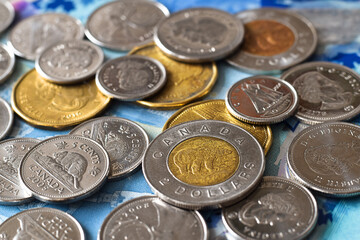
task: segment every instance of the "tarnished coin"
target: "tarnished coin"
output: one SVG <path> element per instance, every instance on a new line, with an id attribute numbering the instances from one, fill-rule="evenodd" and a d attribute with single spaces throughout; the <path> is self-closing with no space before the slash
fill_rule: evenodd
<path id="1" fill-rule="evenodd" d="M 288 239 L 297 240 L 302 239 L 309 234 L 316 224 L 318 216 L 318 210 L 316 201 L 311 192 L 301 185 L 289 180 L 282 178 L 269 176 L 264 177 L 259 187 L 244 200 L 230 207 L 223 209 L 222 214 L 222 219 L 225 226 L 233 238 L 238 239 L 245 239 L 249 240 L 256 239 Z"/>
<path id="2" fill-rule="evenodd" d="M 20 167 L 20 177 L 24 185 L 32 192 L 34 197 L 42 201 L 51 202 L 73 202 L 87 197 L 99 189 L 108 177 L 109 169 L 109 158 L 107 153 L 103 147 L 93 140 L 82 136 L 65 135 L 63 136 L 58 136 L 47 139 L 32 148 L 24 157 Z"/>
<path id="3" fill-rule="evenodd" d="M 102 93 L 108 96 L 122 100 L 137 100 L 145 98 L 155 94 L 166 84 L 166 71 L 163 65 L 157 60 L 148 57 L 135 55 L 133 56 L 127 56 L 113 59 L 105 63 L 99 70 L 96 75 L 96 85 Z"/>
<path id="4" fill-rule="evenodd" d="M 360 113 L 360 77 L 357 73 L 350 69 L 341 65 L 327 62 L 313 62 L 300 65 L 290 69 L 280 77 L 293 85 L 297 92 L 299 97 L 299 107 L 295 116 L 307 124 L 314 124 L 329 121 L 338 121 L 351 119 Z"/>
<path id="5" fill-rule="evenodd" d="M 243 79 L 235 83 L 228 91 L 225 98 L 226 106 L 230 113 L 235 117 L 243 121 L 256 124 L 270 124 L 280 122 L 291 116 L 297 109 L 299 102 L 297 94 L 293 86 L 287 82 L 277 78 L 268 76 L 263 76 L 255 76 Z"/>
<path id="6" fill-rule="evenodd" d="M 74 135 L 81 135 L 93 139 L 103 146 L 108 153 L 110 161 L 110 173 L 108 177 L 110 179 L 114 179 L 123 177 L 131 173 L 140 165 L 142 161 L 149 142 L 148 136 L 144 129 L 134 122 L 123 118 L 115 117 L 103 117 L 90 120 L 74 128 L 69 134 Z"/>
<path id="7" fill-rule="evenodd" d="M 98 240 L 117 239 L 155 239 L 159 240 L 180 239 L 206 240 L 208 236 L 206 223 L 198 211 L 190 211 L 181 209 L 168 204 L 162 201 L 158 198 L 154 196 L 142 196 L 126 202 L 116 208 L 105 218 L 98 235 Z"/>
<path id="8" fill-rule="evenodd" d="M 34 209 L 29 209 L 16 214 L 8 219 L 0 225 L 0 236 L 4 239 L 20 239 L 52 240 L 61 239 L 70 239 L 85 240 L 84 232 L 78 221 L 73 217 L 67 213 L 57 209 L 49 208 L 32 208 Z"/>
<path id="9" fill-rule="evenodd" d="M 19 22 L 11 31 L 8 38 L 8 43 L 13 49 L 14 53 L 18 56 L 31 60 L 35 60 L 38 54 L 47 47 L 61 41 L 72 40 L 81 40 L 84 35 L 84 29 L 80 21 L 68 15 L 59 13 L 46 13 L 44 14 L 34 15 Z"/>
<path id="10" fill-rule="evenodd" d="M 122 0 L 108 3 L 95 10 L 89 17 L 86 24 L 86 29 L 85 33 L 88 39 L 98 45 L 117 50 L 129 50 L 136 46 L 138 46 L 153 41 L 154 28 L 160 20 L 170 15 L 168 9 L 159 2 L 140 0 L 135 1 L 129 0 Z"/>
<path id="11" fill-rule="evenodd" d="M 54 44 L 46 49 L 37 57 L 35 66 L 37 71 L 40 75 L 48 80 L 57 84 L 73 84 L 87 79 L 94 75 L 103 62 L 104 58 L 104 53 L 99 47 L 87 41 L 75 40 L 67 41 Z"/>
<path id="12" fill-rule="evenodd" d="M 241 69 L 252 72 L 271 72 L 286 69 L 303 61 L 313 53 L 316 47 L 317 41 L 317 36 L 316 31 L 311 22 L 304 17 L 293 12 L 279 9 L 267 8 L 255 9 L 240 12 L 236 14 L 237 18 L 241 19 L 245 26 L 245 35 L 243 44 L 227 61 L 232 65 Z"/>
<path id="13" fill-rule="evenodd" d="M 9 105 L 4 99 L 0 98 L 0 140 L 4 138 L 8 135 L 12 128 L 14 117 L 13 111 Z"/>
<path id="14" fill-rule="evenodd" d="M 13 71 L 15 63 L 15 56 L 13 52 L 6 46 L 0 43 L 0 84 L 3 82 L 10 76 Z"/>
<path id="15" fill-rule="evenodd" d="M 221 207 L 233 204 L 245 197 L 258 185 L 264 172 L 265 162 L 263 150 L 257 140 L 249 133 L 240 127 L 226 122 L 213 120 L 199 120 L 177 125 L 165 131 L 153 140 L 149 146 L 142 165 L 145 178 L 152 189 L 162 200 L 179 207 L 191 209 L 198 209 L 208 207 Z"/>
<path id="16" fill-rule="evenodd" d="M 2 32 L 10 26 L 13 21 L 15 17 L 15 12 L 14 8 L 10 2 L 11 1 L 4 1 L 0 1 L 0 33 Z"/>
<path id="17" fill-rule="evenodd" d="M 177 60 L 188 62 L 205 62 L 217 60 L 225 57 L 234 51 L 242 42 L 244 35 L 244 28 L 241 22 L 233 16 L 226 12 L 217 9 L 207 8 L 193 8 L 183 10 L 173 14 L 168 18 L 161 21 L 155 31 L 154 39 L 157 46 L 168 56 Z"/>

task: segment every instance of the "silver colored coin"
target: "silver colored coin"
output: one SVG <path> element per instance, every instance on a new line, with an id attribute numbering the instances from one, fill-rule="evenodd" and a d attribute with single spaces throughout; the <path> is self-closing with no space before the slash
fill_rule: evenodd
<path id="1" fill-rule="evenodd" d="M 10 132 L 12 128 L 14 117 L 13 111 L 10 106 L 4 99 L 0 98 L 0 140 L 6 137 Z"/>
<path id="2" fill-rule="evenodd" d="M 73 202 L 84 198 L 92 194 L 100 188 L 107 178 L 109 171 L 109 160 L 108 155 L 103 147 L 91 139 L 80 136 L 73 136 L 68 135 L 64 136 L 59 136 L 50 138 L 33 147 L 25 156 L 20 166 L 20 176 L 23 183 L 32 193 L 34 197 L 42 201 L 51 202 Z"/>
<path id="3" fill-rule="evenodd" d="M 0 1 L 0 33 L 2 32 L 10 26 L 13 21 L 15 17 L 15 12 L 14 8 L 10 2 L 11 1 Z"/>
<path id="4" fill-rule="evenodd" d="M 157 60 L 143 56 L 132 55 L 113 59 L 105 63 L 98 71 L 96 75 L 96 84 L 100 91 L 107 96 L 122 100 L 130 101 L 142 99 L 153 95 L 161 89 L 166 83 L 166 71 L 164 66 Z"/>
<path id="5" fill-rule="evenodd" d="M 193 8 L 180 11 L 171 15 L 170 17 L 160 22 L 156 29 L 154 37 L 156 45 L 168 56 L 177 60 L 188 62 L 206 62 L 220 59 L 225 57 L 234 51 L 242 42 L 244 35 L 244 28 L 242 23 L 233 16 L 226 12 L 220 10 L 208 8 Z"/>
<path id="6" fill-rule="evenodd" d="M 211 120 L 199 120 L 177 125 L 163 132 L 150 143 L 143 162 L 143 172 L 146 180 L 154 192 L 163 200 L 173 205 L 189 209 L 199 209 L 207 207 L 217 208 L 230 205 L 245 197 L 256 188 L 262 177 L 265 166 L 264 153 L 258 141 L 246 131 L 235 125 L 221 121 Z M 227 168 L 232 169 L 230 175 L 220 178 Z M 201 178 L 205 180 L 205 184 L 194 182 Z M 181 176 L 195 181 L 180 180 Z M 173 153 L 173 158 L 169 157 Z"/>
<path id="7" fill-rule="evenodd" d="M 74 135 L 79 135 L 93 139 L 103 146 L 108 153 L 110 161 L 110 173 L 107 179 L 115 179 L 124 177 L 131 173 L 140 166 L 149 143 L 149 139 L 147 134 L 144 129 L 134 122 L 123 118 L 115 117 L 103 117 L 99 118 L 93 119 L 81 124 L 73 129 L 69 134 Z"/>
<path id="8" fill-rule="evenodd" d="M 184 210 L 165 203 L 155 196 L 142 196 L 123 203 L 112 211 L 105 219 L 100 229 L 98 236 L 98 240 L 115 239 L 155 239 L 159 240 L 178 239 L 188 239 L 205 240 L 208 238 L 207 227 L 205 222 L 199 212 Z"/>
<path id="9" fill-rule="evenodd" d="M 94 75 L 103 62 L 104 58 L 104 54 L 101 48 L 87 41 L 75 40 L 67 41 L 54 44 L 46 49 L 37 57 L 35 66 L 38 73 L 43 77 L 52 82 L 59 84 L 71 84 L 83 81 Z"/>
<path id="10" fill-rule="evenodd" d="M 291 239 L 293 240 L 302 239 L 310 233 L 316 224 L 318 216 L 318 210 L 316 201 L 311 192 L 301 185 L 289 180 L 279 177 L 269 177 L 264 177 L 260 185 L 253 193 L 244 200 L 230 207 L 223 209 L 222 214 L 222 219 L 225 226 L 231 235 L 236 239 Z"/>
<path id="11" fill-rule="evenodd" d="M 13 28 L 8 37 L 8 43 L 12 48 L 14 52 L 17 56 L 25 58 L 29 60 L 35 60 L 38 54 L 49 46 L 61 41 L 74 40 L 81 40 L 84 35 L 84 28 L 80 21 L 65 14 L 57 13 L 47 13 L 43 14 L 35 15 L 21 21 Z"/>
<path id="12" fill-rule="evenodd" d="M 309 57 L 315 50 L 317 43 L 317 36 L 316 31 L 311 22 L 304 17 L 293 12 L 277 9 L 266 8 L 256 9 L 244 11 L 237 13 L 236 17 L 242 21 L 246 27 L 253 30 L 245 35 L 245 39 L 242 46 L 231 56 L 227 60 L 229 64 L 246 71 L 254 73 L 275 72 L 286 69 L 303 61 Z M 264 31 L 266 28 L 268 32 Z M 250 33 L 254 35 L 253 37 Z"/>
<path id="13" fill-rule="evenodd" d="M 0 44 L 0 84 L 4 82 L 11 74 L 13 71 L 15 63 L 15 56 L 13 52 L 6 46 L 2 44 Z"/>
<path id="14" fill-rule="evenodd" d="M 292 68 L 284 73 L 281 78 L 293 85 L 297 92 L 300 100 L 298 110 L 295 116 L 305 123 L 310 124 L 323 123 L 321 122 L 347 120 L 357 116 L 360 112 L 360 77 L 357 73 L 350 69 L 341 65 L 327 62 L 310 62 Z"/>
<path id="15" fill-rule="evenodd" d="M 122 0 L 108 3 L 95 10 L 89 17 L 86 24 L 86 29 L 85 33 L 88 39 L 94 43 L 102 46 L 116 50 L 131 50 L 133 47 L 152 42 L 153 40 L 154 29 L 158 22 L 169 15 L 168 9 L 160 3 L 151 1 L 138 0 L 134 1 L 130 0 Z"/>
<path id="16" fill-rule="evenodd" d="M 41 240 L 70 239 L 85 240 L 85 234 L 79 222 L 73 217 L 67 213 L 57 209 L 49 208 L 32 208 L 34 209 L 29 209 L 16 214 L 8 219 L 0 225 L 0 235 L 5 239 L 32 239 Z"/>

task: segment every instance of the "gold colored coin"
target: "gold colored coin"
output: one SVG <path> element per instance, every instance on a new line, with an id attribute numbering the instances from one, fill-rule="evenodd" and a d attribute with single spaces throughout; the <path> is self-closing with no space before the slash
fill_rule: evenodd
<path id="1" fill-rule="evenodd" d="M 204 96 L 209 93 L 216 81 L 217 77 L 217 68 L 215 63 L 192 64 L 180 62 L 171 59 L 162 53 L 160 49 L 153 43 L 135 48 L 128 54 L 133 55 L 141 55 L 150 57 L 158 60 L 164 65 L 167 73 L 167 82 L 163 89 L 154 96 L 141 101 L 136 101 L 140 104 L 148 107 L 159 108 L 173 108 L 180 107 L 188 103 Z"/>
<path id="2" fill-rule="evenodd" d="M 230 178 L 237 170 L 240 162 L 240 157 L 234 147 L 229 143 L 221 139 L 210 137 L 195 137 L 184 141 L 177 145 L 171 152 L 168 159 L 168 165 L 171 172 L 176 178 L 183 182 L 191 185 L 204 186 L 208 186 L 218 184 L 223 182 Z"/>
<path id="3" fill-rule="evenodd" d="M 103 110 L 111 100 L 102 94 L 97 88 L 94 80 L 82 84 L 72 85 L 56 85 L 45 80 L 33 69 L 22 76 L 14 86 L 12 94 L 12 107 L 15 112 L 26 121 L 37 126 L 55 128 L 62 128 L 78 124 L 94 116 Z"/>
<path id="4" fill-rule="evenodd" d="M 217 99 L 218 100 L 207 100 L 193 103 L 184 107 L 180 109 L 171 116 L 165 124 L 163 128 L 163 131 L 169 128 L 184 122 L 207 119 L 210 120 L 218 120 L 228 122 L 236 125 L 246 130 L 250 133 L 258 140 L 260 144 L 263 147 L 265 155 L 269 150 L 272 143 L 272 134 L 270 126 L 254 125 L 239 121 L 239 120 L 231 116 L 231 115 L 226 108 L 225 101 Z"/>

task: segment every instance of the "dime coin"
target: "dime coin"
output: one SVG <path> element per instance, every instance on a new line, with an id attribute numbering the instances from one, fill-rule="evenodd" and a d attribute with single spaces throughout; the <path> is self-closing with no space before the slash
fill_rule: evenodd
<path id="1" fill-rule="evenodd" d="M 205 62 L 217 60 L 223 58 L 233 52 L 242 42 L 244 35 L 244 28 L 241 22 L 233 16 L 226 12 L 220 10 L 208 8 L 193 8 L 183 10 L 173 14 L 160 22 L 155 31 L 154 39 L 157 46 L 168 56 L 177 60 L 188 62 Z"/>
<path id="2" fill-rule="evenodd" d="M 194 64 L 182 63 L 171 59 L 162 53 L 160 49 L 153 44 L 149 44 L 134 49 L 128 54 L 133 54 L 147 56 L 159 60 L 165 67 L 167 74 L 167 81 L 163 89 L 154 96 L 142 101 L 138 101 L 139 104 L 149 107 L 158 108 L 173 108 L 180 107 L 190 102 L 200 98 L 209 93 L 216 81 L 218 72 L 217 73 L 217 68 L 215 63 Z"/>
<path id="3" fill-rule="evenodd" d="M 109 172 L 109 158 L 107 153 L 101 145 L 91 139 L 80 136 L 65 135 L 50 138 L 33 147 L 24 157 L 20 167 L 20 177 L 24 185 L 32 192 L 34 197 L 42 201 L 51 202 L 73 202 L 87 197 L 99 189 L 105 181 Z"/>
<path id="4" fill-rule="evenodd" d="M 2 32 L 10 26 L 13 21 L 15 16 L 15 12 L 14 8 L 10 2 L 8 1 L 0 1 L 0 33 Z"/>
<path id="5" fill-rule="evenodd" d="M 145 152 L 149 143 L 149 139 L 147 134 L 144 129 L 134 122 L 123 118 L 115 117 L 102 117 L 100 118 L 90 120 L 74 128 L 69 134 L 74 135 L 81 135 L 93 139 L 103 146 L 108 153 L 110 161 L 110 173 L 108 177 L 110 179 L 114 179 L 123 177 L 134 171 L 142 162 Z"/>
<path id="6" fill-rule="evenodd" d="M 14 117 L 13 112 L 11 108 L 7 102 L 4 99 L 0 98 L 0 139 L 2 139 L 6 137 L 9 133 L 12 127 Z"/>
<path id="7" fill-rule="evenodd" d="M 126 202 L 116 208 L 105 218 L 98 235 L 98 240 L 113 239 L 155 239 L 159 240 L 178 239 L 189 239 L 206 240 L 208 236 L 206 223 L 200 213 L 196 211 L 190 211 L 181 209 L 168 204 L 162 201 L 158 198 L 154 196 L 142 196 Z"/>
<path id="8" fill-rule="evenodd" d="M 158 24 L 158 22 L 169 15 L 168 9 L 160 3 L 149 1 L 140 1 L 122 0 L 108 3 L 95 10 L 89 17 L 86 24 L 86 29 L 85 33 L 88 39 L 98 45 L 117 50 L 129 50 L 136 46 L 151 42 L 153 38 L 154 27 Z"/>
<path id="9" fill-rule="evenodd" d="M 61 41 L 72 40 L 81 40 L 84 35 L 84 30 L 80 21 L 68 15 L 59 13 L 46 13 L 44 14 L 34 15 L 19 22 L 12 30 L 9 35 L 8 40 L 9 45 L 12 47 L 14 52 L 17 56 L 25 58 L 29 60 L 35 60 L 38 54 L 47 47 Z"/>
<path id="10" fill-rule="evenodd" d="M 106 95 L 117 99 L 130 101 L 131 100 L 137 100 L 145 98 L 155 94 L 157 92 L 166 85 L 166 71 L 163 65 L 158 61 L 149 57 L 132 55 L 134 56 L 127 56 L 113 59 L 104 64 L 99 70 L 96 75 L 96 82 L 97 86 L 102 93 Z"/>
<path id="11" fill-rule="evenodd" d="M 62 86 L 51 83 L 44 79 L 33 69 L 21 77 L 15 85 L 12 94 L 12 106 L 15 112 L 26 121 L 33 125 L 54 128 L 63 128 L 78 124 L 93 117 L 104 109 L 111 100 L 102 94 L 97 88 L 94 80 L 86 82 L 82 84 Z"/>
<path id="12" fill-rule="evenodd" d="M 228 91 L 225 99 L 227 110 L 235 117 L 243 121 L 256 124 L 270 124 L 280 122 L 291 116 L 297 109 L 299 101 L 296 91 L 292 85 L 287 82 L 277 78 L 268 76 L 255 76 L 243 79 L 235 83 Z"/>
<path id="13" fill-rule="evenodd" d="M 299 65 L 289 70 L 280 77 L 293 85 L 299 96 L 299 107 L 295 116 L 307 124 L 314 124 L 329 121 L 338 121 L 351 119 L 360 113 L 360 77 L 357 73 L 346 67 L 337 64 L 326 62 L 312 62 Z"/>
<path id="14" fill-rule="evenodd" d="M 6 80 L 11 74 L 13 71 L 15 63 L 15 56 L 13 52 L 6 46 L 0 43 L 0 84 Z"/>
<path id="15" fill-rule="evenodd" d="M 176 112 L 170 117 L 163 127 L 163 131 L 169 128 L 184 122 L 187 122 L 197 120 L 203 120 L 207 119 L 212 120 L 218 120 L 228 122 L 237 125 L 246 130 L 250 133 L 257 139 L 264 150 L 265 154 L 269 151 L 272 141 L 272 134 L 270 126 L 265 126 L 253 125 L 240 121 L 235 118 L 228 112 L 226 108 L 225 101 L 217 99 L 215 100 L 208 100 L 197 102 L 187 105 Z"/>
<path id="16" fill-rule="evenodd" d="M 271 72 L 286 69 L 303 61 L 313 53 L 316 47 L 317 41 L 317 36 L 315 28 L 309 20 L 302 16 L 292 12 L 284 10 L 268 8 L 262 8 L 239 12 L 235 15 L 245 24 L 245 33 L 244 42 L 237 52 L 228 59 L 228 63 L 243 70 L 253 72 Z"/>
<path id="17" fill-rule="evenodd" d="M 232 204 L 247 196 L 259 183 L 264 172 L 265 162 L 263 150 L 257 140 L 249 133 L 240 127 L 226 122 L 213 120 L 201 120 L 180 124 L 166 130 L 153 140 L 145 154 L 143 165 L 143 172 L 146 180 L 155 193 L 163 200 L 173 205 L 190 209 L 198 209 L 208 207 L 221 207 Z"/>
<path id="18" fill-rule="evenodd" d="M 57 209 L 49 208 L 32 208 L 34 209 L 29 209 L 16 214 L 8 219 L 0 225 L 0 236 L 4 237 L 3 239 L 41 239 L 71 239 L 84 240 L 85 238 L 84 232 L 77 220 L 67 213 Z"/>
<path id="19" fill-rule="evenodd" d="M 270 177 L 264 177 L 258 188 L 249 196 L 244 200 L 230 207 L 223 209 L 222 214 L 222 219 L 225 226 L 231 235 L 236 239 L 291 239 L 293 240 L 302 239 L 312 231 L 316 224 L 318 216 L 318 210 L 316 201 L 311 192 L 301 185 L 289 180 L 279 177 Z"/>
<path id="20" fill-rule="evenodd" d="M 94 75 L 103 62 L 104 58 L 104 53 L 99 47 L 87 41 L 75 40 L 61 42 L 51 46 L 43 51 L 36 59 L 36 70 L 41 76 L 52 82 L 59 84 L 73 84 L 84 80 Z"/>

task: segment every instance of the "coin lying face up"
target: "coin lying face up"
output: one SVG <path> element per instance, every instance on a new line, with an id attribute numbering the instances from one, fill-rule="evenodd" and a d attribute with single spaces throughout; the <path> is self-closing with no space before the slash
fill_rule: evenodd
<path id="1" fill-rule="evenodd" d="M 0 43 L 0 84 L 6 80 L 11 74 L 13 71 L 15 63 L 15 56 L 13 52 L 6 46 Z"/>
<path id="2" fill-rule="evenodd" d="M 11 130 L 12 128 L 14 116 L 13 112 L 11 108 L 7 102 L 4 99 L 0 98 L 0 140 L 7 136 Z"/>
<path id="3" fill-rule="evenodd" d="M 0 33 L 2 32 L 10 26 L 13 21 L 15 16 L 15 12 L 14 8 L 10 2 L 11 1 L 0 1 Z"/>

